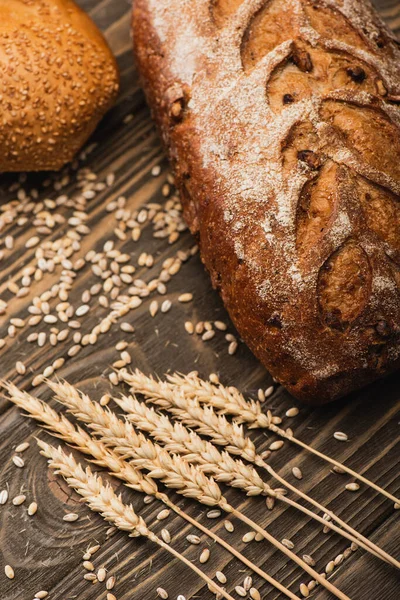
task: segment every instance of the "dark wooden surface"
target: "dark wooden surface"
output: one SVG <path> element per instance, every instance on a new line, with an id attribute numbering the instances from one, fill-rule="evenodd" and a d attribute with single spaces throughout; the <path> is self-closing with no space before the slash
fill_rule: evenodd
<path id="1" fill-rule="evenodd" d="M 89 543 L 101 542 L 101 548 L 93 559 L 96 567 L 104 566 L 118 578 L 114 592 L 118 600 L 155 600 L 157 586 L 163 586 L 174 600 L 178 595 L 207 600 L 213 596 L 195 575 L 148 542 L 133 540 L 120 532 L 106 541 L 107 525 L 85 508 L 63 482 L 47 471 L 45 460 L 39 456 L 34 439 L 40 429 L 22 416 L 10 403 L 0 399 L 0 489 L 10 489 L 10 499 L 0 510 L 0 596 L 2 600 L 29 600 L 41 589 L 49 590 L 49 600 L 105 600 L 105 584 L 93 584 L 83 579 L 82 554 Z M 100 250 L 106 240 L 114 239 L 118 247 L 131 254 L 131 263 L 135 265 L 141 252 L 151 252 L 156 259 L 153 269 L 137 268 L 136 276 L 149 281 L 159 273 L 161 262 L 179 249 L 189 249 L 194 243 L 186 231 L 172 247 L 163 240 L 154 240 L 148 227 L 138 243 L 120 241 L 114 236 L 115 216 L 104 209 L 108 202 L 123 194 L 130 210 L 148 201 L 163 201 L 161 191 L 168 169 L 141 92 L 132 62 L 129 28 L 130 8 L 129 0 L 79 0 L 82 7 L 89 11 L 106 35 L 117 56 L 122 76 L 122 90 L 118 103 L 93 136 L 98 145 L 84 162 L 103 182 L 108 172 L 116 172 L 116 183 L 88 202 L 88 223 L 92 232 L 82 240 L 82 249 L 74 255 L 74 261 L 92 248 Z M 174 304 L 169 313 L 150 318 L 148 301 L 124 319 L 135 324 L 135 335 L 122 333 L 117 324 L 93 346 L 87 346 L 76 358 L 68 359 L 58 374 L 97 398 L 110 389 L 107 378 L 111 363 L 119 357 L 114 344 L 127 338 L 134 366 L 161 374 L 169 370 L 189 371 L 197 368 L 202 376 L 218 371 L 222 381 L 254 395 L 259 387 L 268 388 L 271 378 L 241 343 L 235 356 L 227 356 L 227 344 L 221 333 L 208 343 L 184 331 L 184 320 L 229 320 L 197 256 L 188 261 L 168 286 L 168 296 Z M 398 428 L 399 375 L 394 375 L 332 406 L 321 409 L 302 408 L 297 418 L 285 420 L 300 438 L 358 470 L 393 493 L 400 493 Z M 274 467 L 294 482 L 290 468 L 298 464 L 305 475 L 299 486 L 330 506 L 355 527 L 400 559 L 398 515 L 389 501 L 363 486 L 357 494 L 343 490 L 349 477 L 332 473 L 328 465 L 288 444 L 270 459 Z M 50 288 L 59 277 L 59 270 L 32 285 L 29 295 L 18 300 L 6 289 L 7 280 L 20 278 L 19 272 L 33 261 L 35 250 L 25 248 L 25 243 L 32 233 L 28 224 L 21 227 L 11 224 L 0 230 L 0 250 L 7 234 L 15 235 L 15 249 L 5 251 L 0 264 L 0 297 L 9 303 L 5 316 L 0 314 L 0 336 L 8 341 L 0 352 L 0 374 L 31 391 L 32 377 L 65 352 L 73 343 L 39 347 L 26 341 L 33 328 L 20 329 L 12 340 L 6 336 L 10 317 L 26 317 L 31 298 Z M 348 545 L 336 535 L 324 535 L 318 526 L 290 509 L 277 508 L 268 513 L 263 500 L 250 500 L 228 488 L 225 493 L 232 503 L 267 527 L 278 538 L 291 538 L 299 555 L 312 554 L 320 571 Z M 336 570 L 331 580 L 354 600 L 396 600 L 400 594 L 399 580 L 395 570 L 358 550 Z M 234 534 L 227 534 L 221 521 L 209 521 L 203 507 L 170 494 L 186 511 L 217 531 L 296 593 L 300 582 L 309 580 L 266 542 L 244 545 L 240 540 L 246 529 L 237 522 Z M 203 536 L 201 546 L 189 546 L 184 536 L 195 531 L 175 515 L 161 524 L 154 519 L 161 506 L 156 502 L 145 507 L 141 496 L 119 488 L 157 533 L 164 526 L 173 534 L 173 545 L 198 564 L 199 551 L 210 542 Z M 210 561 L 203 567 L 212 576 L 221 569 L 227 574 L 229 591 L 242 582 L 247 572 L 224 551 L 212 545 Z M 279 387 L 265 405 L 282 417 L 288 407 L 299 405 Z M 70 300 L 77 307 L 82 293 L 96 280 L 85 267 L 78 273 Z M 400 6 L 395 0 L 379 0 L 380 13 L 395 27 L 400 27 Z M 57 197 L 57 192 L 42 185 L 48 175 L 35 175 L 23 185 L 27 191 L 37 186 L 41 199 Z M 85 334 L 108 312 L 93 301 L 90 313 L 83 321 L 82 330 Z M 0 201 L 2 205 L 16 197 L 9 189 L 19 176 L 0 176 Z M 11 461 L 15 446 L 26 440 L 32 443 L 24 455 L 26 467 L 18 470 Z M 265 600 L 277 599 L 281 595 L 253 577 Z M 11 498 L 26 489 L 27 503 L 19 508 L 12 505 Z M 264 449 L 273 437 L 254 432 L 251 437 Z M 178 294 L 193 291 L 194 301 L 188 304 L 177 303 Z M 40 507 L 35 517 L 27 517 L 27 504 L 35 499 Z M 78 511 L 80 520 L 71 524 L 62 521 L 64 513 Z M 62 224 L 50 233 L 48 239 L 64 236 L 68 226 Z M 12 582 L 4 577 L 4 564 L 13 565 L 16 575 Z M 24 376 L 16 375 L 15 362 L 22 359 L 28 369 Z M 332 436 L 338 430 L 348 433 L 349 443 L 337 442 Z M 43 384 L 33 392 L 47 400 L 51 397 Z M 319 600 L 326 600 L 330 594 L 318 588 L 313 595 Z M 162 164 L 161 176 L 151 177 L 151 167 Z M 72 195 L 76 183 L 74 174 L 66 189 Z M 71 210 L 63 206 L 58 212 L 70 216 Z M 40 330 L 48 331 L 51 325 L 40 326 Z"/>

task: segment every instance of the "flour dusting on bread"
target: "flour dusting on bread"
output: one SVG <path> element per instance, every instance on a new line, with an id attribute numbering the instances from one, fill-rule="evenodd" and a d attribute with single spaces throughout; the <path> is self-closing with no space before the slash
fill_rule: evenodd
<path id="1" fill-rule="evenodd" d="M 368 206 L 370 223 L 381 220 L 379 199 L 381 192 L 400 195 L 400 110 L 396 98 L 400 93 L 400 50 L 369 4 L 356 0 L 337 2 L 306 0 L 159 0 L 138 0 L 136 23 L 145 21 L 162 59 L 151 61 L 144 36 L 135 26 L 136 52 L 148 95 L 170 151 L 189 224 L 200 239 L 202 257 L 241 335 L 276 377 L 299 397 L 328 399 L 344 393 L 393 368 L 400 342 L 400 293 L 390 261 L 400 262 L 400 252 L 394 250 L 389 234 L 367 225 L 358 182 L 363 181 L 364 198 L 374 198 Z M 167 119 L 166 90 L 176 81 L 186 90 L 182 97 L 183 117 L 175 123 Z M 400 213 L 395 214 L 387 216 L 400 234 Z M 154 80 L 153 68 L 164 78 L 162 84 Z M 387 325 L 385 332 L 377 325 L 383 319 Z"/>

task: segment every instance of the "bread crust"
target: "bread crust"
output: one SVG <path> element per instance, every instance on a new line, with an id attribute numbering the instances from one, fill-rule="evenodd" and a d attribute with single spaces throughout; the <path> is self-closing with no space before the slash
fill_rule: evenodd
<path id="1" fill-rule="evenodd" d="M 88 16 L 71 0 L 0 0 L 0 172 L 19 171 L 58 170 L 70 161 L 90 136 L 100 120 L 115 101 L 119 87 L 119 77 L 116 62 L 103 36 Z"/>
<path id="2" fill-rule="evenodd" d="M 133 15 L 135 56 L 147 98 L 169 154 L 189 227 L 199 241 L 202 259 L 240 335 L 273 376 L 295 396 L 316 405 L 334 400 L 400 367 L 400 135 L 400 54 L 397 42 L 368 3 L 350 0 L 338 3 L 292 0 L 135 0 Z"/>

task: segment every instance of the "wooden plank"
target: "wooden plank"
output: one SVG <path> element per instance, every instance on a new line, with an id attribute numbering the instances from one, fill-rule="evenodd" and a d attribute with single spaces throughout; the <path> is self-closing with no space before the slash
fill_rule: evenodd
<path id="1" fill-rule="evenodd" d="M 100 518 L 90 513 L 60 479 L 49 473 L 35 446 L 34 436 L 50 439 L 6 401 L 0 398 L 0 490 L 9 488 L 10 498 L 23 491 L 27 496 L 26 504 L 15 508 L 10 501 L 0 508 L 0 587 L 2 600 L 30 600 L 39 589 L 50 590 L 49 600 L 105 600 L 105 584 L 93 584 L 83 579 L 82 554 L 87 546 L 98 541 L 102 546 L 93 559 L 96 567 L 104 566 L 118 578 L 114 593 L 119 600 L 154 600 L 157 586 L 165 587 L 174 599 L 179 595 L 207 600 L 213 597 L 198 578 L 147 542 L 131 539 L 119 532 L 106 540 L 106 528 Z M 106 205 L 122 195 L 127 199 L 126 207 L 132 210 L 147 202 L 163 202 L 162 189 L 168 169 L 134 70 L 129 35 L 130 3 L 122 0 L 80 0 L 81 6 L 90 13 L 106 34 L 118 58 L 122 77 L 122 91 L 117 104 L 92 137 L 97 146 L 82 163 L 104 181 L 109 172 L 116 173 L 116 183 L 86 203 L 90 235 L 82 237 L 80 250 L 74 255 L 73 260 L 93 249 L 100 251 L 106 241 L 113 238 L 121 251 L 129 253 L 137 269 L 135 276 L 149 281 L 159 274 L 162 262 L 177 251 L 190 249 L 194 242 L 186 231 L 172 247 L 163 240 L 155 240 L 148 226 L 139 243 L 118 240 L 112 232 L 117 224 L 114 213 L 107 212 Z M 122 339 L 128 340 L 132 364 L 147 372 L 199 370 L 202 377 L 217 371 L 224 383 L 233 384 L 254 398 L 259 387 L 267 388 L 273 381 L 242 343 L 234 356 L 228 356 L 223 332 L 207 343 L 184 332 L 184 321 L 229 320 L 218 297 L 213 291 L 197 255 L 188 260 L 168 285 L 168 297 L 174 303 L 170 313 L 150 318 L 148 301 L 124 319 L 135 325 L 135 334 L 123 334 L 117 324 L 93 345 L 86 346 L 75 359 L 69 359 L 57 373 L 97 399 L 111 389 L 106 376 L 118 355 L 114 345 Z M 398 425 L 399 376 L 395 375 L 332 406 L 316 409 L 301 407 L 280 387 L 264 405 L 283 418 L 288 407 L 295 405 L 301 408 L 299 416 L 284 421 L 300 438 L 352 467 L 395 494 L 399 494 L 398 462 L 399 450 Z M 397 554 L 397 519 L 390 502 L 362 486 L 356 495 L 342 490 L 350 477 L 332 473 L 327 464 L 287 443 L 269 459 L 278 472 L 295 483 L 290 468 L 300 466 L 305 477 L 297 485 L 328 506 L 388 551 Z M 25 317 L 33 296 L 41 294 L 59 280 L 59 269 L 33 284 L 28 296 L 16 299 L 7 289 L 8 279 L 17 279 L 23 268 L 35 262 L 35 249 L 25 249 L 25 241 L 34 233 L 30 220 L 24 225 L 9 224 L 0 236 L 15 235 L 15 249 L 6 252 L 0 264 L 0 297 L 9 303 L 6 315 L 0 315 L 0 336 L 7 339 L 6 347 L 0 350 L 0 377 L 10 378 L 29 390 L 33 376 L 69 349 L 73 342 L 40 348 L 26 339 L 35 328 L 21 328 L 11 340 L 6 336 L 10 317 Z M 225 488 L 227 499 L 279 538 L 292 539 L 297 554 L 313 554 L 319 570 L 346 548 L 347 543 L 336 535 L 323 535 L 319 526 L 290 509 L 278 506 L 268 512 L 262 499 L 248 499 L 239 492 Z M 335 572 L 332 579 L 353 600 L 396 600 L 399 581 L 393 569 L 357 550 Z M 193 517 L 214 530 L 295 592 L 301 581 L 308 581 L 302 572 L 266 542 L 245 545 L 241 540 L 247 528 L 235 520 L 235 533 L 227 534 L 222 519 L 212 521 L 206 517 L 207 509 L 169 492 L 170 496 Z M 201 546 L 191 546 L 184 537 L 195 530 L 173 514 L 162 524 L 155 519 L 162 506 L 157 502 L 144 506 L 142 497 L 115 483 L 127 502 L 131 502 L 158 534 L 163 526 L 171 531 L 174 547 L 198 564 L 199 551 L 211 542 L 201 535 Z M 210 576 L 223 569 L 228 578 L 230 591 L 249 573 L 225 551 L 211 543 L 211 561 L 203 567 Z M 78 271 L 69 300 L 76 308 L 81 302 L 81 295 L 99 279 L 86 267 Z M 82 329 L 86 334 L 109 311 L 98 304 L 97 296 L 91 299 L 91 310 L 83 320 Z M 58 197 L 59 191 L 42 186 L 48 174 L 30 175 L 24 188 L 38 187 L 41 200 Z M 382 0 L 378 5 L 384 17 L 396 27 L 400 27 L 400 4 L 395 0 Z M 0 180 L 0 206 L 16 198 L 9 189 L 18 176 L 3 175 Z M 26 467 L 18 470 L 11 462 L 14 447 L 26 440 L 32 444 L 24 455 Z M 260 450 L 266 449 L 275 436 L 260 431 L 250 434 Z M 153 253 L 156 262 L 150 270 L 137 266 L 137 259 L 143 251 Z M 282 596 L 254 576 L 264 600 L 274 600 Z M 47 238 L 55 241 L 66 234 L 67 222 L 54 228 Z M 66 170 L 72 178 L 61 192 L 71 196 L 76 188 L 76 173 Z M 351 436 L 348 444 L 333 440 L 333 432 L 343 430 Z M 183 305 L 176 300 L 183 291 L 194 293 L 194 302 Z M 65 523 L 61 517 L 72 510 L 81 516 L 75 524 Z M 3 574 L 4 564 L 12 564 L 17 576 L 11 582 Z M 34 517 L 27 516 L 27 506 L 34 498 L 40 507 Z M 34 391 L 40 398 L 54 402 L 43 384 Z M 20 377 L 15 372 L 16 360 L 24 361 L 28 372 Z M 329 594 L 318 588 L 314 596 L 319 600 L 329 599 Z M 163 167 L 159 177 L 151 177 L 151 168 L 159 164 Z M 72 209 L 63 208 L 58 211 L 69 218 Z M 50 324 L 39 328 L 49 333 Z"/>

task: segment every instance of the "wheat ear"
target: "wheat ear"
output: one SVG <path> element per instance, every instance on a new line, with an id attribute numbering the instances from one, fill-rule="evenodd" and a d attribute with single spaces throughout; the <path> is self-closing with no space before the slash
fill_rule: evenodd
<path id="1" fill-rule="evenodd" d="M 69 486 L 75 490 L 84 500 L 91 510 L 100 514 L 107 522 L 111 523 L 119 529 L 128 532 L 131 537 L 143 536 L 164 549 L 195 572 L 208 585 L 210 590 L 229 600 L 234 600 L 234 598 L 186 558 L 150 531 L 141 517 L 137 515 L 131 505 L 124 504 L 120 496 L 115 493 L 109 484 L 104 485 L 101 478 L 88 468 L 84 470 L 80 464 L 76 462 L 72 454 L 68 455 L 60 448 L 56 448 L 38 439 L 42 455 L 48 459 L 49 466 L 64 478 Z"/>
<path id="2" fill-rule="evenodd" d="M 186 460 L 194 464 L 198 464 L 205 473 L 214 477 L 216 481 L 244 490 L 248 496 L 269 495 L 283 502 L 300 511 L 349 540 L 356 543 L 367 551 L 380 558 L 381 556 L 372 551 L 370 547 L 354 536 L 341 529 L 331 522 L 316 514 L 294 501 L 285 497 L 284 492 L 287 490 L 273 489 L 262 480 L 255 469 L 232 457 L 226 452 L 220 452 L 214 445 L 200 437 L 197 433 L 190 431 L 180 423 L 173 423 L 164 415 L 159 414 L 142 402 L 131 396 L 124 396 L 112 399 L 127 413 L 129 421 L 137 428 L 148 433 L 164 446 L 167 451 L 184 456 Z"/>
<path id="3" fill-rule="evenodd" d="M 246 448 L 246 459 L 265 469 L 269 474 L 289 489 L 329 516 L 333 520 L 355 537 L 375 555 L 399 568 L 400 563 L 341 519 L 333 512 L 291 484 L 283 478 L 257 454 L 255 446 L 244 433 L 242 426 L 229 422 L 224 415 L 215 415 L 212 408 L 200 405 L 197 399 L 185 396 L 184 391 L 165 382 L 158 382 L 138 371 L 132 373 L 122 370 L 119 375 L 131 388 L 133 392 L 141 393 L 150 401 L 168 411 L 188 426 L 209 437 L 217 444 L 223 444 L 230 452 L 235 447 L 235 454 L 239 454 L 242 448 Z"/>
<path id="4" fill-rule="evenodd" d="M 331 464 L 341 469 L 353 477 L 386 497 L 396 504 L 400 504 L 400 500 L 390 493 L 362 475 L 336 460 L 306 444 L 294 436 L 290 430 L 286 431 L 280 428 L 273 422 L 273 418 L 270 412 L 266 415 L 263 411 L 259 402 L 252 400 L 246 400 L 240 392 L 234 387 L 226 387 L 221 384 L 215 385 L 201 379 L 195 374 L 188 376 L 175 374 L 166 376 L 171 386 L 184 390 L 185 395 L 197 398 L 200 402 L 204 402 L 215 408 L 222 413 L 234 417 L 237 422 L 245 423 L 251 428 L 266 428 Z"/>
<path id="5" fill-rule="evenodd" d="M 112 475 L 116 476 L 123 481 L 129 487 L 146 494 L 153 495 L 176 513 L 222 546 L 249 568 L 255 572 L 268 582 L 293 600 L 300 600 L 293 593 L 249 560 L 219 536 L 185 513 L 164 494 L 159 491 L 154 480 L 142 475 L 140 471 L 124 460 L 118 454 L 107 448 L 99 441 L 90 437 L 86 432 L 79 428 L 75 428 L 73 424 L 42 401 L 20 390 L 13 384 L 3 382 L 3 387 L 7 388 L 11 400 L 31 417 L 42 423 L 51 434 L 62 439 L 83 453 L 89 456 L 91 461 L 100 466 L 106 467 Z M 126 440 L 127 446 L 130 440 Z"/>
<path id="6" fill-rule="evenodd" d="M 133 464 L 148 471 L 149 476 L 161 480 L 166 486 L 174 489 L 180 494 L 197 500 L 201 503 L 210 506 L 217 506 L 222 510 L 235 516 L 252 528 L 273 545 L 295 562 L 324 587 L 341 600 L 350 599 L 289 549 L 256 523 L 232 507 L 223 496 L 219 487 L 213 479 L 208 477 L 197 467 L 191 465 L 181 457 L 170 454 L 158 445 L 147 439 L 141 434 L 136 432 L 131 424 L 126 421 L 121 421 L 111 411 L 103 409 L 98 403 L 94 403 L 86 394 L 80 394 L 71 386 L 65 382 L 59 385 L 49 381 L 52 390 L 58 389 L 57 398 L 77 418 L 85 422 L 98 434 L 104 443 L 113 447 L 114 451 L 125 458 L 130 457 Z"/>

